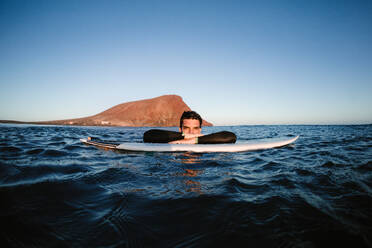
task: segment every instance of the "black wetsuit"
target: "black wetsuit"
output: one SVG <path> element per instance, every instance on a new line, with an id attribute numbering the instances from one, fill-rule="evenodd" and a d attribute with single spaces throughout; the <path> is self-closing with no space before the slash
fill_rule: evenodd
<path id="1" fill-rule="evenodd" d="M 184 136 L 179 132 L 170 131 L 157 129 L 152 129 L 145 132 L 143 137 L 143 141 L 146 143 L 168 143 L 172 141 L 180 140 L 184 139 Z M 226 131 L 223 131 L 211 134 L 198 137 L 198 144 L 212 144 L 231 143 L 235 143 L 236 141 L 236 136 L 234 133 Z"/>

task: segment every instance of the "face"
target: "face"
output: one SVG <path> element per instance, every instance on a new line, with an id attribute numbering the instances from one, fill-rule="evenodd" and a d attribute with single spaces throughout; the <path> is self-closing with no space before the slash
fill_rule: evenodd
<path id="1" fill-rule="evenodd" d="M 200 125 L 199 120 L 195 119 L 184 119 L 183 121 L 183 125 L 181 130 L 179 130 L 185 134 L 199 134 L 201 133 L 201 129 Z"/>

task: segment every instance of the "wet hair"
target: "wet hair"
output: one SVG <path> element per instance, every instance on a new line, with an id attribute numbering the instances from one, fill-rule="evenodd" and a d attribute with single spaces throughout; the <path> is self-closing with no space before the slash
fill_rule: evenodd
<path id="1" fill-rule="evenodd" d="M 184 111 L 180 119 L 180 128 L 182 129 L 183 124 L 183 120 L 186 119 L 194 119 L 199 120 L 199 127 L 203 126 L 202 125 L 202 119 L 200 115 L 198 113 L 194 111 Z"/>

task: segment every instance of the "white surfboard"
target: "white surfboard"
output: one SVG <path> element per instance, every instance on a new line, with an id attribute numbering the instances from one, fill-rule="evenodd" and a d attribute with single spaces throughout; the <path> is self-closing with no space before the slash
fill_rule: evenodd
<path id="1" fill-rule="evenodd" d="M 285 146 L 294 142 L 298 139 L 299 135 L 295 137 L 275 138 L 264 139 L 260 140 L 255 140 L 244 142 L 240 142 L 233 144 L 171 144 L 149 143 L 133 143 L 111 144 L 107 144 L 93 141 L 85 139 L 80 139 L 83 143 L 106 149 L 110 149 L 127 151 L 150 152 L 194 152 L 198 153 L 217 152 L 239 152 L 257 150 L 267 149 Z"/>

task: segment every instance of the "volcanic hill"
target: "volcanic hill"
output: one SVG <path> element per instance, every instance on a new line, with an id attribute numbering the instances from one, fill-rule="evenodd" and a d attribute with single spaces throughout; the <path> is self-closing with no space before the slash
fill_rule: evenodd
<path id="1" fill-rule="evenodd" d="M 88 117 L 63 120 L 38 122 L 38 124 L 74 125 L 91 126 L 123 126 L 140 127 L 138 126 L 160 127 L 179 126 L 179 120 L 183 112 L 191 109 L 186 105 L 181 97 L 177 95 L 164 95 L 155 98 L 128 102 L 117 105 L 98 114 Z M 212 124 L 204 120 L 203 121 L 203 126 L 212 126 Z"/>

